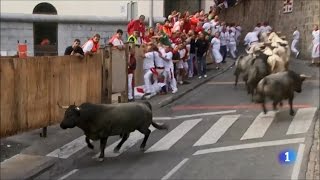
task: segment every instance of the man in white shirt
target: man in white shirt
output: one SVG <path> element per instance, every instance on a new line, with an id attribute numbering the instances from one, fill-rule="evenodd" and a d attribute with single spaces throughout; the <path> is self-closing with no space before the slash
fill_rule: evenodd
<path id="1" fill-rule="evenodd" d="M 208 30 L 212 28 L 212 23 L 210 22 L 209 21 L 207 17 L 205 19 L 204 17 L 204 22 L 203 26 L 202 26 L 205 31 L 208 32 Z"/>
<path id="2" fill-rule="evenodd" d="M 96 34 L 92 37 L 94 38 L 89 39 L 82 47 L 83 51 L 85 55 L 93 55 L 93 53 L 97 53 L 97 52 L 99 48 L 100 35 L 98 34 Z"/>
<path id="3" fill-rule="evenodd" d="M 152 79 L 154 72 L 155 74 L 155 63 L 154 65 L 155 54 L 153 51 L 152 45 L 151 47 L 150 44 L 147 48 L 146 52 L 142 57 L 144 58 L 143 62 L 144 78 L 144 93 L 145 91 L 146 95 L 150 95 L 154 92 L 151 91 L 153 90 L 152 88 L 151 77 Z"/>
<path id="4" fill-rule="evenodd" d="M 122 40 L 123 31 L 120 29 L 118 29 L 116 33 L 109 41 L 109 43 L 113 45 L 115 47 L 120 50 L 123 50 L 124 48 L 124 44 Z"/>
<path id="5" fill-rule="evenodd" d="M 262 28 L 261 27 L 261 23 L 257 23 L 257 24 L 253 31 L 256 32 L 261 33 Z"/>
<path id="6" fill-rule="evenodd" d="M 261 27 L 261 33 L 269 33 L 267 34 L 271 33 L 272 30 L 271 25 L 270 27 L 268 22 L 264 22 L 262 26 Z"/>
<path id="7" fill-rule="evenodd" d="M 254 44 L 255 44 L 259 42 L 258 36 L 258 32 L 251 32 L 247 33 L 247 34 L 244 39 L 244 45 L 247 45 L 250 50 L 250 47 Z"/>
<path id="8" fill-rule="evenodd" d="M 300 37 L 300 33 L 297 28 L 296 26 L 294 29 L 295 31 L 293 33 L 293 40 L 291 46 L 291 50 L 294 54 L 295 52 L 295 56 L 296 58 L 298 57 L 300 52 L 296 49 L 297 44 L 299 41 Z"/>
<path id="9" fill-rule="evenodd" d="M 219 31 L 219 25 L 220 27 L 219 23 L 220 24 L 219 22 L 219 18 L 217 14 L 212 21 L 211 19 L 211 31 L 213 35 L 217 32 Z"/>
<path id="10" fill-rule="evenodd" d="M 220 51 L 223 58 L 222 63 L 226 63 L 225 58 L 226 60 L 227 52 L 227 45 L 229 42 L 229 31 L 228 33 L 225 24 L 222 28 L 222 30 L 220 34 L 220 44 L 221 42 Z"/>

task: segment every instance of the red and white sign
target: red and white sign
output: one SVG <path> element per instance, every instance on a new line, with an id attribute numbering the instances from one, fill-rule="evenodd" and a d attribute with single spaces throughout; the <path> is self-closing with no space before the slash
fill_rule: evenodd
<path id="1" fill-rule="evenodd" d="M 293 9 L 293 0 L 283 0 L 283 13 L 291 13 Z"/>

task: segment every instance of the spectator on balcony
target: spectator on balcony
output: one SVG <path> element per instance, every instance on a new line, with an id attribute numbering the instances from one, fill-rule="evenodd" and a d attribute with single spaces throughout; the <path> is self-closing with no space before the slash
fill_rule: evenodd
<path id="1" fill-rule="evenodd" d="M 109 45 L 110 44 L 114 47 L 120 50 L 124 50 L 124 44 L 122 39 L 123 31 L 120 29 L 119 29 L 115 32 L 117 33 L 113 36 L 112 37 L 109 41 Z"/>
<path id="2" fill-rule="evenodd" d="M 83 51 L 85 55 L 92 55 L 98 51 L 99 47 L 100 35 L 98 34 L 96 34 L 92 37 L 94 38 L 89 39 L 82 47 Z"/>
<path id="3" fill-rule="evenodd" d="M 82 58 L 84 55 L 84 53 L 81 47 L 80 48 L 80 43 L 81 43 L 79 39 L 75 39 L 72 45 L 66 48 L 65 51 L 64 55 L 71 55 L 78 56 Z"/>

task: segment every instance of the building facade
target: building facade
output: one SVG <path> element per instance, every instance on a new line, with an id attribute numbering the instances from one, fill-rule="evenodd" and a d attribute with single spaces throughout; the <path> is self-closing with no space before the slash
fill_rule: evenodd
<path id="1" fill-rule="evenodd" d="M 114 34 L 117 29 L 121 29 L 125 31 L 128 22 L 142 14 L 146 16 L 146 23 L 150 25 L 164 20 L 166 15 L 173 9 L 181 10 L 182 9 L 187 9 L 191 11 L 199 10 L 201 8 L 208 10 L 212 0 L 195 0 L 191 1 L 181 0 L 136 0 L 132 1 L 120 0 L 92 1 L 62 1 L 58 0 L 36 1 L 32 0 L 24 1 L 1 0 L 1 56 L 11 56 L 16 54 L 18 42 L 27 44 L 28 48 L 28 56 L 43 55 L 45 51 L 47 55 L 63 55 L 65 48 L 71 44 L 75 38 L 80 39 L 82 44 L 89 38 L 96 33 L 101 34 L 101 45 L 105 44 L 110 37 Z M 44 46 L 40 44 L 47 38 L 50 43 Z"/>
<path id="2" fill-rule="evenodd" d="M 252 31 L 255 26 L 258 22 L 268 21 L 271 26 L 272 26 L 274 31 L 280 32 L 284 35 L 291 45 L 293 38 L 294 27 L 297 27 L 300 33 L 300 40 L 298 44 L 298 49 L 300 49 L 300 58 L 305 59 L 311 59 L 311 54 L 312 32 L 314 25 L 319 25 L 320 21 L 320 0 L 242 0 L 238 5 L 227 9 L 226 11 L 223 11 L 220 17 L 228 22 L 233 22 L 240 23 L 243 28 L 242 36 L 245 36 L 247 32 Z"/>
<path id="3" fill-rule="evenodd" d="M 44 51 L 48 55 L 63 55 L 65 48 L 71 44 L 76 37 L 83 43 L 97 32 L 101 35 L 101 44 L 103 45 L 115 32 L 118 29 L 126 30 L 126 26 L 129 20 L 136 18 L 142 13 L 147 17 L 146 24 L 151 17 L 153 22 L 164 21 L 163 0 L 158 0 L 150 1 L 146 0 L 126 1 L 115 0 L 111 1 L 55 1 L 51 0 L 45 1 L 19 1 L 1 0 L 1 55 L 6 56 L 11 56 L 16 54 L 17 50 L 17 43 L 28 43 L 28 56 L 39 55 L 43 55 Z M 41 45 L 44 39 L 48 39 L 50 43 L 47 45 Z"/>

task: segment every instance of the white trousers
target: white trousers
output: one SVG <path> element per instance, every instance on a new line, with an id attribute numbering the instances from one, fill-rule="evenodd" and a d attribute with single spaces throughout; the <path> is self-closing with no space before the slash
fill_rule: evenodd
<path id="1" fill-rule="evenodd" d="M 236 46 L 236 42 L 232 43 L 229 43 L 228 46 L 229 47 L 229 51 L 234 59 L 235 57 L 236 59 L 236 52 L 235 54 L 237 47 Z"/>
<path id="2" fill-rule="evenodd" d="M 297 38 L 296 40 L 295 38 L 292 42 L 291 47 L 291 51 L 294 53 L 298 53 L 299 52 L 296 48 L 296 46 L 298 42 Z"/>
<path id="3" fill-rule="evenodd" d="M 147 93 L 152 93 L 152 86 L 151 79 L 153 76 L 153 74 L 151 70 L 149 68 L 148 70 L 144 70 L 144 92 Z"/>
<path id="4" fill-rule="evenodd" d="M 165 71 L 167 75 L 167 83 L 171 85 L 170 86 L 173 91 L 177 89 L 177 82 L 174 76 L 174 74 L 173 67 L 169 69 L 166 69 Z"/>
<path id="5" fill-rule="evenodd" d="M 132 83 L 133 79 L 133 74 L 128 74 L 128 99 L 133 99 L 133 88 L 134 88 Z"/>

